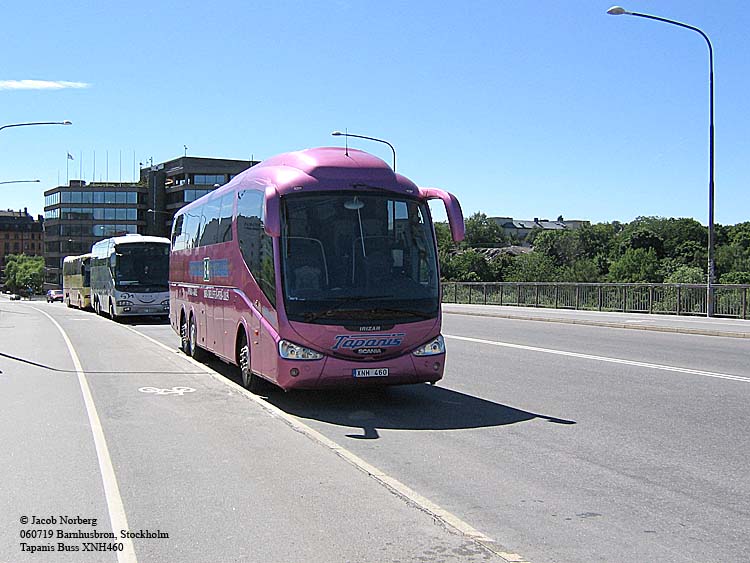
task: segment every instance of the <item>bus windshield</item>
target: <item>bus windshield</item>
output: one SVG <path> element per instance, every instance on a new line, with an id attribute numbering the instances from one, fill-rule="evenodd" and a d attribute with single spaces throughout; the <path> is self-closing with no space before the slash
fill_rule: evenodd
<path id="1" fill-rule="evenodd" d="M 282 233 L 280 248 L 285 311 L 289 320 L 322 324 L 344 324 L 365 321 L 377 321 L 384 324 L 422 321 L 438 317 L 439 283 L 434 241 L 426 203 L 381 191 L 304 194 L 285 196 L 282 208 Z"/>
<path id="2" fill-rule="evenodd" d="M 115 273 L 115 287 L 121 291 L 135 291 L 145 293 L 163 292 L 168 291 L 169 259 L 169 244 L 131 244 L 116 245 L 117 266 Z"/>

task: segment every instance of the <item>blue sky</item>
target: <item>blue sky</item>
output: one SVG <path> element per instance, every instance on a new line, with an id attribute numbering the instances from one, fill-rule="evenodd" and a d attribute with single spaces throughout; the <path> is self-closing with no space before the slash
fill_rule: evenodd
<path id="1" fill-rule="evenodd" d="M 43 213 L 43 191 L 71 179 L 130 181 L 139 162 L 161 162 L 184 154 L 215 157 L 261 159 L 290 150 L 343 143 L 329 134 L 336 129 L 387 139 L 396 147 L 398 170 L 420 185 L 445 188 L 460 197 L 465 215 L 478 211 L 497 216 L 629 221 L 638 216 L 693 217 L 706 224 L 708 203 L 708 56 L 705 41 L 692 31 L 635 17 L 605 15 L 613 1 L 393 1 L 157 2 L 78 1 L 30 3 L 13 0 L 3 7 L 3 47 L 0 51 L 0 124 L 71 119 L 73 126 L 18 127 L 0 131 L 0 181 L 40 178 L 41 183 L 0 185 L 0 209 L 27 207 L 32 214 Z M 716 142 L 716 221 L 725 225 L 750 220 L 749 170 L 750 116 L 745 103 L 750 91 L 750 15 L 740 1 L 624 1 L 627 9 L 679 20 L 705 30 L 715 50 Z M 391 161 L 391 152 L 384 144 L 351 140 L 350 144 Z"/>

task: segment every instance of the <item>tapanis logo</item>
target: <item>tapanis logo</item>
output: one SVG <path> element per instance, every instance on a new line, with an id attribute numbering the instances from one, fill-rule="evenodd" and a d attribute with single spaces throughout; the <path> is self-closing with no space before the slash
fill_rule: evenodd
<path id="1" fill-rule="evenodd" d="M 389 334 L 369 335 L 365 338 L 360 335 L 336 335 L 332 350 L 344 349 L 349 350 L 355 350 L 361 353 L 358 349 L 362 349 L 387 348 L 400 346 L 405 335 L 404 333 L 393 333 Z M 369 352 L 372 353 L 380 353 L 378 352 Z"/>

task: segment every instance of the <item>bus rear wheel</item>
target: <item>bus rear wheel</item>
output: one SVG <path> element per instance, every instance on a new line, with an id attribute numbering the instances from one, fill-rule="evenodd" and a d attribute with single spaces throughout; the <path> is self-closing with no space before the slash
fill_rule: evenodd
<path id="1" fill-rule="evenodd" d="M 240 369 L 241 381 L 242 386 L 253 393 L 260 393 L 264 387 L 264 380 L 252 372 L 250 358 L 250 348 L 244 332 L 240 338 L 237 352 L 238 360 L 238 364 Z"/>
<path id="2" fill-rule="evenodd" d="M 197 326 L 195 322 L 194 318 L 191 314 L 189 325 L 189 353 L 191 357 L 197 361 L 201 361 L 204 359 L 205 355 L 204 351 L 197 344 Z"/>
<path id="3" fill-rule="evenodd" d="M 188 334 L 188 324 L 184 313 L 180 318 L 180 348 L 186 355 L 190 355 L 190 346 Z"/>

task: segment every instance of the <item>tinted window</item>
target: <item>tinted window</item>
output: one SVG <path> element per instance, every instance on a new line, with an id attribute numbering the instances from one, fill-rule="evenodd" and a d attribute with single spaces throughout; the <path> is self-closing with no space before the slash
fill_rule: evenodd
<path id="1" fill-rule="evenodd" d="M 219 220 L 220 204 L 219 200 L 214 199 L 207 202 L 203 206 L 203 217 L 199 246 L 205 246 L 213 244 L 217 242 Z"/>
<path id="2" fill-rule="evenodd" d="M 234 197 L 234 193 L 227 193 L 221 199 L 221 204 L 219 230 L 217 240 L 217 242 L 227 242 L 232 240 L 232 232 L 231 228 Z"/>
<path id="3" fill-rule="evenodd" d="M 197 239 L 198 231 L 200 224 L 201 215 L 200 214 L 200 209 L 193 210 L 184 214 L 185 219 L 183 228 L 184 246 L 185 249 L 190 249 L 196 247 L 195 242 Z"/>
<path id="4" fill-rule="evenodd" d="M 183 250 L 185 246 L 184 245 L 184 237 L 182 237 L 182 229 L 184 222 L 184 215 L 178 215 L 175 219 L 173 226 L 171 241 L 172 239 L 172 248 L 174 251 Z"/>
<path id="5" fill-rule="evenodd" d="M 272 304 L 276 305 L 275 279 L 272 238 L 265 233 L 263 220 L 264 196 L 263 192 L 252 190 L 247 190 L 238 193 L 237 204 L 237 222 L 238 242 L 244 261 L 263 292 Z"/>

